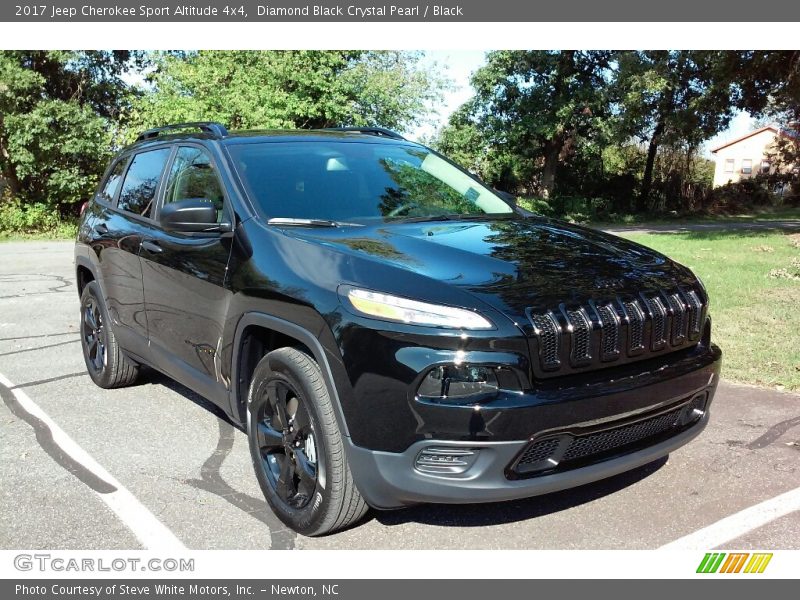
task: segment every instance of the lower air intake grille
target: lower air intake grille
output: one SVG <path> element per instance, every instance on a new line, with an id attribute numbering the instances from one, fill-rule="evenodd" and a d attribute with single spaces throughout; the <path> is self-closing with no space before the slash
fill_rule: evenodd
<path id="1" fill-rule="evenodd" d="M 535 464 L 545 460 L 551 456 L 556 450 L 561 442 L 558 439 L 550 438 L 529 445 L 519 460 L 519 464 Z"/>
<path id="2" fill-rule="evenodd" d="M 634 443 L 646 438 L 663 432 L 673 427 L 681 410 L 676 410 L 656 417 L 635 423 L 631 425 L 584 436 L 574 437 L 561 460 L 566 461 L 582 458 Z"/>
<path id="3" fill-rule="evenodd" d="M 509 470 L 515 476 L 529 477 L 557 470 L 564 470 L 603 460 L 627 451 L 633 451 L 650 443 L 654 443 L 679 432 L 698 420 L 703 413 L 707 397 L 704 393 L 696 396 L 689 402 L 684 402 L 672 409 L 637 421 L 614 427 L 579 434 L 551 432 L 545 438 L 532 441 L 512 464 Z"/>

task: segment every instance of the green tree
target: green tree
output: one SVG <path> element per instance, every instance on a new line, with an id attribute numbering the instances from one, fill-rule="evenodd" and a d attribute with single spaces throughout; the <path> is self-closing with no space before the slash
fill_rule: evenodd
<path id="1" fill-rule="evenodd" d="M 619 107 L 618 123 L 620 140 L 634 138 L 647 144 L 647 152 L 640 190 L 636 204 L 637 211 L 642 212 L 651 207 L 651 191 L 658 150 L 663 145 L 686 145 L 689 160 L 701 143 L 726 128 L 734 114 L 735 74 L 726 64 L 725 52 L 699 51 L 642 51 L 620 53 L 618 60 L 619 69 L 614 88 L 615 98 Z"/>
<path id="2" fill-rule="evenodd" d="M 723 53 L 720 70 L 728 74 L 736 83 L 732 101 L 737 108 L 747 111 L 754 117 L 778 118 L 777 120 L 796 119 L 800 118 L 800 51 L 733 51 Z"/>
<path id="3" fill-rule="evenodd" d="M 126 71 L 141 62 L 141 56 L 128 52 L 80 51 L 2 51 L 0 55 L 0 174 L 7 185 L 9 196 L 24 203 L 43 203 L 66 212 L 89 195 L 104 167 L 115 122 L 120 118 L 128 99 L 128 89 L 122 78 Z"/>
<path id="4" fill-rule="evenodd" d="M 404 130 L 422 121 L 447 84 L 437 72 L 420 67 L 420 53 L 385 51 L 202 51 L 184 54 L 161 54 L 154 57 L 156 68 L 149 78 L 150 92 L 144 94 L 136 106 L 135 121 L 137 127 L 153 126 L 171 122 L 215 120 L 235 129 L 262 128 L 318 128 L 336 126 L 381 126 Z"/>
<path id="5" fill-rule="evenodd" d="M 773 183 L 789 183 L 794 189 L 796 194 L 800 194 L 800 51 L 753 51 L 731 52 L 727 57 L 727 69 L 740 72 L 739 93 L 735 100 L 738 107 L 761 119 L 779 124 L 784 130 L 769 153 L 771 162 L 778 167 L 778 172 L 769 177 Z"/>
<path id="6" fill-rule="evenodd" d="M 472 84 L 476 91 L 474 106 L 476 122 L 484 132 L 489 143 L 496 147 L 504 147 L 528 167 L 528 177 L 538 176 L 538 181 L 529 182 L 546 198 L 552 196 L 556 183 L 557 169 L 574 147 L 578 138 L 591 136 L 598 130 L 609 109 L 607 91 L 614 53 L 609 51 L 498 51 L 487 54 L 487 63 L 473 75 Z"/>

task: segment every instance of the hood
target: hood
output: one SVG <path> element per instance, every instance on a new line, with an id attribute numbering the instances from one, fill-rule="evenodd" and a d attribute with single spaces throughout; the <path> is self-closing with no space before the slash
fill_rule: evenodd
<path id="1" fill-rule="evenodd" d="M 689 270 L 658 253 L 628 240 L 547 218 L 516 218 L 474 221 L 467 220 L 417 223 L 397 223 L 325 229 L 285 229 L 287 234 L 412 271 L 438 281 L 460 287 L 497 309 L 511 316 L 525 315 L 525 309 L 544 310 L 557 307 L 561 303 L 583 303 L 589 299 L 600 300 L 661 288 L 666 289 L 680 285 L 693 286 L 696 280 Z"/>

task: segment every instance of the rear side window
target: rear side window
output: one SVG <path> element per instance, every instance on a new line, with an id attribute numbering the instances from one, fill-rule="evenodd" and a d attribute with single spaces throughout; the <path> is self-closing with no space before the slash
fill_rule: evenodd
<path id="1" fill-rule="evenodd" d="M 112 203 L 122 180 L 124 169 L 127 163 L 127 159 L 124 159 L 117 162 L 110 173 L 100 194 L 100 199 L 108 203 Z"/>
<path id="2" fill-rule="evenodd" d="M 155 196 L 163 169 L 170 152 L 169 147 L 146 152 L 135 155 L 125 177 L 119 197 L 118 208 L 125 211 L 145 217 L 151 217 Z"/>

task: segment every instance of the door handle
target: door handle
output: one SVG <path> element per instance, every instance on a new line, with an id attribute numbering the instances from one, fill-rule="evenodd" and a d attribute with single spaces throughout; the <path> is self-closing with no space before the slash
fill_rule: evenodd
<path id="1" fill-rule="evenodd" d="M 108 234 L 109 230 L 108 226 L 104 223 L 100 223 L 94 226 L 94 231 L 98 234 L 103 235 Z"/>
<path id="2" fill-rule="evenodd" d="M 140 244 L 141 248 L 151 253 L 157 254 L 163 252 L 163 249 L 157 242 L 149 240 L 143 240 Z"/>

